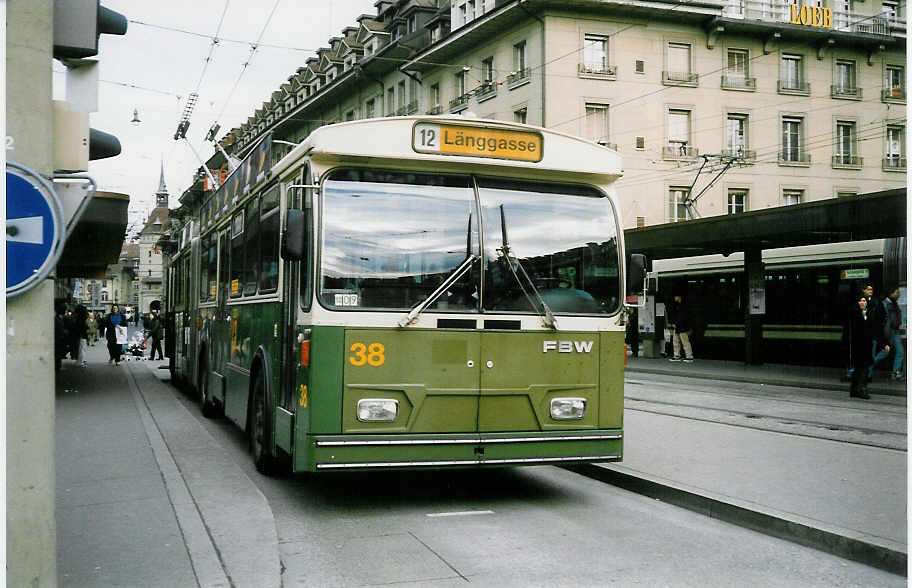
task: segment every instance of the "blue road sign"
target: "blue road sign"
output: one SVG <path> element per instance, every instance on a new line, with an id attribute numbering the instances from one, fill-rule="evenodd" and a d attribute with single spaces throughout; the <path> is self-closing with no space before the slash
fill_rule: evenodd
<path id="1" fill-rule="evenodd" d="M 7 297 L 18 295 L 30 289 L 46 277 L 53 269 L 60 255 L 64 239 L 63 217 L 61 204 L 53 188 L 45 179 L 28 169 L 12 162 L 8 162 L 6 176 L 6 279 Z"/>

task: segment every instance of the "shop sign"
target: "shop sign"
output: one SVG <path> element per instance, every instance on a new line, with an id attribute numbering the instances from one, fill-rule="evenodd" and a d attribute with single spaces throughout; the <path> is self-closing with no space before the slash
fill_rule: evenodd
<path id="1" fill-rule="evenodd" d="M 790 4 L 791 17 L 790 24 L 826 28 L 832 28 L 832 9 L 818 6 L 808 6 L 806 5 Z"/>
<path id="2" fill-rule="evenodd" d="M 861 269 L 849 269 L 841 270 L 840 275 L 841 280 L 868 279 L 870 272 L 866 267 Z"/>

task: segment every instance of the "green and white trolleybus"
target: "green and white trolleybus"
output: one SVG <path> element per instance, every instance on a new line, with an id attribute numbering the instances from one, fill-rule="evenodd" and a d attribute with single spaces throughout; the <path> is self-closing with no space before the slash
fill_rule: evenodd
<path id="1" fill-rule="evenodd" d="M 195 390 L 205 416 L 223 415 L 248 432 L 254 461 L 261 473 L 290 464 L 293 471 L 537 464 L 618 460 L 622 459 L 625 272 L 632 285 L 642 280 L 642 258 L 626 262 L 615 183 L 621 172 L 620 156 L 612 150 L 576 137 L 525 125 L 447 116 L 370 119 L 322 126 L 270 168 L 271 140 L 268 136 L 223 183 L 194 209 L 168 262 L 167 306 L 172 327 L 170 353 L 172 377 Z"/>

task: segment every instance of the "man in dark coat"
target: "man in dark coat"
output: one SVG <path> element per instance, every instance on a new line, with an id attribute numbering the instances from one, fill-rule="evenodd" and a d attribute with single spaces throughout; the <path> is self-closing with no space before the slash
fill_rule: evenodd
<path id="1" fill-rule="evenodd" d="M 157 350 L 160 361 L 164 359 L 161 345 L 162 335 L 162 323 L 158 311 L 154 311 L 153 313 L 150 313 L 150 318 L 148 322 L 148 329 L 152 342 L 150 355 L 150 359 L 154 360 L 156 351 Z"/>
<path id="2" fill-rule="evenodd" d="M 672 301 L 666 308 L 668 322 L 668 326 L 672 333 L 674 354 L 670 361 L 676 361 L 693 362 L 693 354 L 690 340 L 690 336 L 693 331 L 693 318 L 689 307 L 680 294 L 675 294 Z"/>
<path id="3" fill-rule="evenodd" d="M 868 298 L 862 293 L 857 298 L 856 306 L 852 311 L 849 321 L 849 333 L 850 353 L 854 369 L 851 379 L 850 397 L 866 399 L 870 398 L 867 392 L 867 381 L 866 377 L 868 368 L 873 362 L 872 348 L 879 349 L 882 345 L 882 329 L 878 322 L 872 309 L 868 309 Z M 889 346 L 887 345 L 886 349 L 889 354 Z"/>

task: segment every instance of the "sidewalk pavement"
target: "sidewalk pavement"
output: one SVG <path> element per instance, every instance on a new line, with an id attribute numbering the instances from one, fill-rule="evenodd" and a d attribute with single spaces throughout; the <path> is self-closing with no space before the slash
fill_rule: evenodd
<path id="1" fill-rule="evenodd" d="M 729 424 L 722 415 L 715 421 L 633 410 L 629 402 L 625 414 L 625 453 L 623 462 L 583 468 L 586 473 L 629 489 L 735 523 L 900 574 L 907 574 L 907 452 L 903 449 L 837 441 L 810 435 L 790 434 Z M 895 396 L 905 395 L 905 381 L 890 381 L 877 374 L 869 389 L 872 400 L 849 400 L 847 383 L 841 383 L 839 370 L 778 365 L 748 366 L 739 363 L 697 360 L 693 364 L 627 357 L 627 372 L 672 375 L 690 383 L 678 393 L 665 377 L 651 396 L 661 396 L 666 402 L 705 406 L 698 397 L 714 395 L 713 385 L 695 389 L 693 378 L 757 383 L 771 386 L 768 392 L 756 388 L 727 395 L 727 406 L 745 405 L 750 412 L 757 411 L 757 395 L 767 400 L 766 415 L 786 410 L 792 420 L 833 424 L 833 429 L 866 428 L 873 421 L 894 436 L 906 436 L 906 403 Z M 780 386 L 796 386 L 785 397 Z M 650 384 L 644 380 L 638 390 Z"/>
<path id="2" fill-rule="evenodd" d="M 136 587 L 235 586 L 276 587 L 280 585 L 277 536 L 272 514 L 264 495 L 176 397 L 173 389 L 154 374 L 166 362 L 127 360 L 118 366 L 108 364 L 105 345 L 99 344 L 87 349 L 88 368 L 81 368 L 73 361 L 65 359 L 56 384 L 56 504 L 58 581 L 60 586 L 132 586 Z"/>
<path id="3" fill-rule="evenodd" d="M 66 359 L 57 379 L 56 504 L 59 585 L 63 586 L 280 586 L 280 571 L 275 523 L 265 497 L 179 400 L 158 370 L 165 362 L 131 361 L 117 367 L 108 364 L 103 343 L 88 349 L 88 369 Z M 658 415 L 651 419 L 636 411 L 626 411 L 625 462 L 573 468 L 630 489 L 756 529 L 900 573 L 905 573 L 906 452 Z M 690 365 L 659 360 L 629 359 L 626 370 L 681 376 L 848 390 L 835 370 L 781 366 L 755 366 L 700 360 Z M 905 394 L 905 383 L 874 381 L 872 394 Z M 891 410 L 906 410 L 894 401 Z"/>
<path id="4" fill-rule="evenodd" d="M 749 365 L 742 362 L 732 361 L 697 359 L 691 363 L 669 361 L 665 358 L 648 358 L 627 356 L 626 372 L 638 372 L 744 382 L 832 390 L 844 390 L 848 396 L 849 382 L 843 380 L 846 371 L 841 368 L 773 364 Z M 868 388 L 869 393 L 898 396 L 907 396 L 907 379 L 891 380 L 887 371 L 875 370 L 872 381 Z"/>

